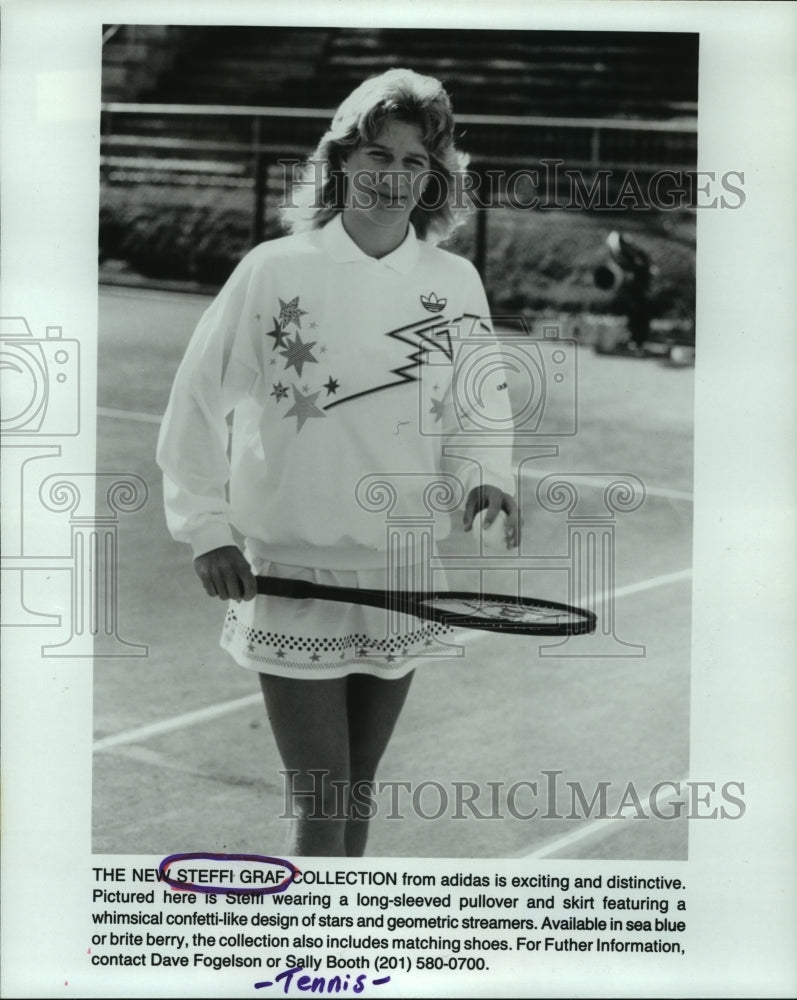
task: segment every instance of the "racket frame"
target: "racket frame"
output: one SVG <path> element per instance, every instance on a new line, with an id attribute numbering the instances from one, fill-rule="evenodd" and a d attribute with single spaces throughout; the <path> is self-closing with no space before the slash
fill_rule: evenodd
<path id="1" fill-rule="evenodd" d="M 563 636 L 587 634 L 595 632 L 596 618 L 594 612 L 556 602 L 501 594 L 458 591 L 424 592 L 382 590 L 336 587 L 304 580 L 277 577 L 257 576 L 257 590 L 259 594 L 298 600 L 307 599 L 327 600 L 339 603 L 359 604 L 414 616 L 426 620 L 431 620 L 450 627 L 514 634 L 549 636 Z M 557 612 L 578 618 L 560 622 L 543 620 L 532 622 L 463 614 L 436 608 L 428 602 L 439 601 L 473 601 L 531 608 L 537 607 L 546 611 Z"/>

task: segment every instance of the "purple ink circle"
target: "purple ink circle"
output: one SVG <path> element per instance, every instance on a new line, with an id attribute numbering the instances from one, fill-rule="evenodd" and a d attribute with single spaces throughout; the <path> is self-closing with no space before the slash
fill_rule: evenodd
<path id="1" fill-rule="evenodd" d="M 275 894 L 286 890 L 294 881 L 300 870 L 290 862 L 283 859 L 260 855 L 194 852 L 172 854 L 166 857 L 158 864 L 160 880 L 180 891 L 218 894 L 255 895 Z M 167 874 L 170 867 L 177 862 L 203 860 L 221 862 L 249 862 L 255 865 L 270 865 L 288 870 L 289 874 L 280 882 L 272 886 L 262 886 L 256 885 L 244 886 L 226 885 L 220 886 L 182 881 L 171 878 Z"/>

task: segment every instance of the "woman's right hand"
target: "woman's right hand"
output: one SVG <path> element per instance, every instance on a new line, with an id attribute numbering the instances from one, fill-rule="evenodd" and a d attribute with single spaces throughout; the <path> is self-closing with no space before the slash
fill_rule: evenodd
<path id="1" fill-rule="evenodd" d="M 235 544 L 214 549 L 195 558 L 194 566 L 207 594 L 212 597 L 218 597 L 223 600 L 246 601 L 252 600 L 256 595 L 256 580 L 247 561 L 239 548 Z"/>

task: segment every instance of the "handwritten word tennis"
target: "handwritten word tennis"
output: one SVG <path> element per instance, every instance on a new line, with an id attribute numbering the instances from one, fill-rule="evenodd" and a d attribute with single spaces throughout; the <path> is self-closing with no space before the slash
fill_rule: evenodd
<path id="1" fill-rule="evenodd" d="M 359 974 L 352 984 L 350 974 L 346 973 L 344 979 L 337 975 L 331 977 L 302 975 L 298 975 L 305 972 L 303 966 L 296 966 L 285 970 L 276 975 L 273 981 L 261 981 L 254 984 L 254 989 L 260 989 L 278 985 L 282 987 L 283 993 L 287 995 L 295 978 L 295 986 L 298 991 L 329 994 L 335 994 L 350 991 L 355 994 L 362 994 L 368 986 L 379 986 L 390 982 L 391 976 L 374 979 L 369 983 L 367 974 Z"/>

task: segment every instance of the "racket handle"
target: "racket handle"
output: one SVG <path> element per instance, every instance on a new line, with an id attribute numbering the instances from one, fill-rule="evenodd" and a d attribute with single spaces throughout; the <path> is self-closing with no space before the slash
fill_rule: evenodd
<path id="1" fill-rule="evenodd" d="M 304 599 L 317 596 L 318 586 L 309 581 L 292 579 L 259 576 L 256 578 L 257 584 L 257 593 L 265 595 L 278 596 L 295 599 Z"/>
<path id="2" fill-rule="evenodd" d="M 379 607 L 389 607 L 390 596 L 384 592 L 358 588 L 349 588 L 320 584 L 305 580 L 265 576 L 256 576 L 257 594 L 282 597 L 292 599 L 318 599 L 344 603 L 356 603 Z"/>
<path id="3" fill-rule="evenodd" d="M 402 610 L 409 614 L 413 613 L 419 599 L 430 595 L 375 590 L 360 588 L 349 588 L 315 583 L 311 581 L 263 576 L 257 576 L 256 581 L 258 594 L 295 599 L 317 599 L 349 604 L 358 604 L 392 610 Z"/>

